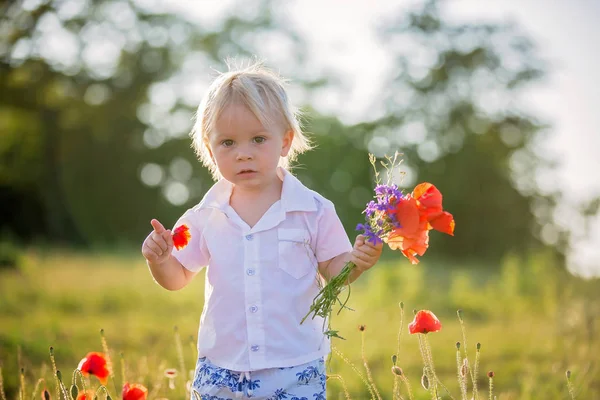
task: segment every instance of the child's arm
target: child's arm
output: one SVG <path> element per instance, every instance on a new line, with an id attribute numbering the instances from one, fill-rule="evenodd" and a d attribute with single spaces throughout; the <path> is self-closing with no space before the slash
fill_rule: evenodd
<path id="1" fill-rule="evenodd" d="M 319 271 L 324 278 L 328 281 L 333 277 L 338 275 L 348 261 L 353 262 L 356 266 L 350 274 L 348 283 L 351 283 L 355 280 L 365 271 L 371 268 L 379 260 L 383 247 L 382 243 L 375 245 L 366 241 L 364 235 L 358 235 L 356 239 L 352 252 L 343 253 L 329 260 L 319 263 Z"/>
<path id="2" fill-rule="evenodd" d="M 154 229 L 145 240 L 142 246 L 142 253 L 145 257 L 151 273 L 156 282 L 166 289 L 171 290 L 178 290 L 186 286 L 192 279 L 196 273 L 188 270 L 172 255 L 174 245 L 170 229 L 166 230 L 162 224 L 154 218 L 151 222 Z"/>

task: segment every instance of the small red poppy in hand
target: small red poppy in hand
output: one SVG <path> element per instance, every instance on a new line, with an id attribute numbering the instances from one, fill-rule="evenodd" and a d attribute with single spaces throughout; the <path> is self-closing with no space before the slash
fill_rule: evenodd
<path id="1" fill-rule="evenodd" d="M 188 226 L 184 224 L 174 229 L 172 237 L 173 237 L 173 241 L 174 247 L 178 250 L 180 250 L 187 246 L 191 237 Z"/>
<path id="2" fill-rule="evenodd" d="M 96 376 L 103 385 L 106 385 L 110 371 L 108 370 L 107 361 L 104 354 L 99 352 L 89 352 L 80 362 L 77 369 L 81 371 L 84 376 L 92 375 Z"/>
<path id="3" fill-rule="evenodd" d="M 148 391 L 146 387 L 140 384 L 131 384 L 127 382 L 123 385 L 122 398 L 124 400 L 146 400 L 148 393 Z"/>
<path id="4" fill-rule="evenodd" d="M 431 311 L 427 310 L 422 310 L 417 312 L 413 321 L 409 325 L 409 334 L 421 333 L 425 334 L 431 332 L 436 332 L 440 330 L 442 326 L 441 323 L 435 315 Z"/>

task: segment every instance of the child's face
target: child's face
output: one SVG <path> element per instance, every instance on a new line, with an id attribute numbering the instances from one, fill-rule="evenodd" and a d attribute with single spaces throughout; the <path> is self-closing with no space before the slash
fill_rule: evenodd
<path id="1" fill-rule="evenodd" d="M 250 189 L 260 189 L 273 183 L 274 179 L 279 179 L 276 174 L 279 158 L 288 154 L 293 138 L 292 131 L 284 132 L 275 132 L 267 130 L 255 116 L 246 106 L 234 103 L 228 106 L 221 114 L 216 122 L 214 131 L 208 135 L 209 149 L 219 171 L 224 178 L 235 185 Z"/>

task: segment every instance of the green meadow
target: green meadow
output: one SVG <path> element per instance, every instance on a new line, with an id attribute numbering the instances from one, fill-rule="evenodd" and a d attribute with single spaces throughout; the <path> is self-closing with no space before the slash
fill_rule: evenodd
<path id="1" fill-rule="evenodd" d="M 376 398 L 392 399 L 394 381 L 392 355 L 397 353 L 397 366 L 401 367 L 416 399 L 432 398 L 420 385 L 423 364 L 416 335 L 408 335 L 407 324 L 413 319 L 413 309 L 430 309 L 442 322 L 442 331 L 428 334 L 437 375 L 456 400 L 461 398 L 457 375 L 456 341 L 461 341 L 461 359 L 465 345 L 457 313 L 460 308 L 464 317 L 467 355 L 472 367 L 475 361 L 476 343 L 481 343 L 478 376 L 479 398 L 488 399 L 488 371 L 494 371 L 493 392 L 497 399 L 549 399 L 570 398 L 565 372 L 571 370 L 572 393 L 579 399 L 600 398 L 600 341 L 598 337 L 600 308 L 600 281 L 585 281 L 569 275 L 542 254 L 525 258 L 509 256 L 500 261 L 496 271 L 481 265 L 445 265 L 426 258 L 417 267 L 400 258 L 385 259 L 351 286 L 350 308 L 333 317 L 332 326 L 346 340 L 332 339 L 335 349 L 329 362 L 328 399 L 345 398 L 344 386 L 352 399 L 367 399 L 373 396 L 365 383 L 370 375 L 377 390 L 371 389 Z M 49 252 L 27 251 L 18 270 L 0 270 L 0 360 L 6 399 L 19 399 L 21 368 L 25 386 L 24 398 L 38 398 L 44 387 L 57 397 L 49 350 L 53 346 L 55 362 L 68 389 L 73 371 L 89 351 L 103 351 L 100 330 L 104 331 L 115 374 L 107 386 L 113 398 L 119 398 L 122 379 L 147 385 L 151 398 L 185 399 L 185 384 L 196 360 L 195 339 L 204 296 L 204 277 L 200 273 L 188 287 L 176 292 L 166 291 L 153 281 L 141 256 L 137 254 L 99 254 L 53 251 Z M 182 361 L 187 373 L 178 375 L 174 389 L 170 389 L 164 374 L 166 367 L 181 370 Z M 403 326 L 399 332 L 401 316 L 400 301 L 404 304 Z M 404 399 L 410 398 L 403 383 L 400 392 Z M 470 399 L 473 385 L 470 378 L 468 384 Z M 97 387 L 98 381 L 92 378 L 87 381 Z M 443 390 L 441 398 L 451 398 Z"/>

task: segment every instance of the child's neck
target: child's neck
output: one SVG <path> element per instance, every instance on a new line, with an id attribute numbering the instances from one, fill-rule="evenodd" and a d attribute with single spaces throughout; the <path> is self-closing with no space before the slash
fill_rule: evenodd
<path id="1" fill-rule="evenodd" d="M 278 178 L 275 178 L 270 185 L 257 188 L 248 189 L 238 186 L 234 186 L 232 192 L 230 199 L 230 205 L 240 217 L 247 224 L 252 227 L 257 223 L 271 206 L 280 199 L 283 182 Z"/>

